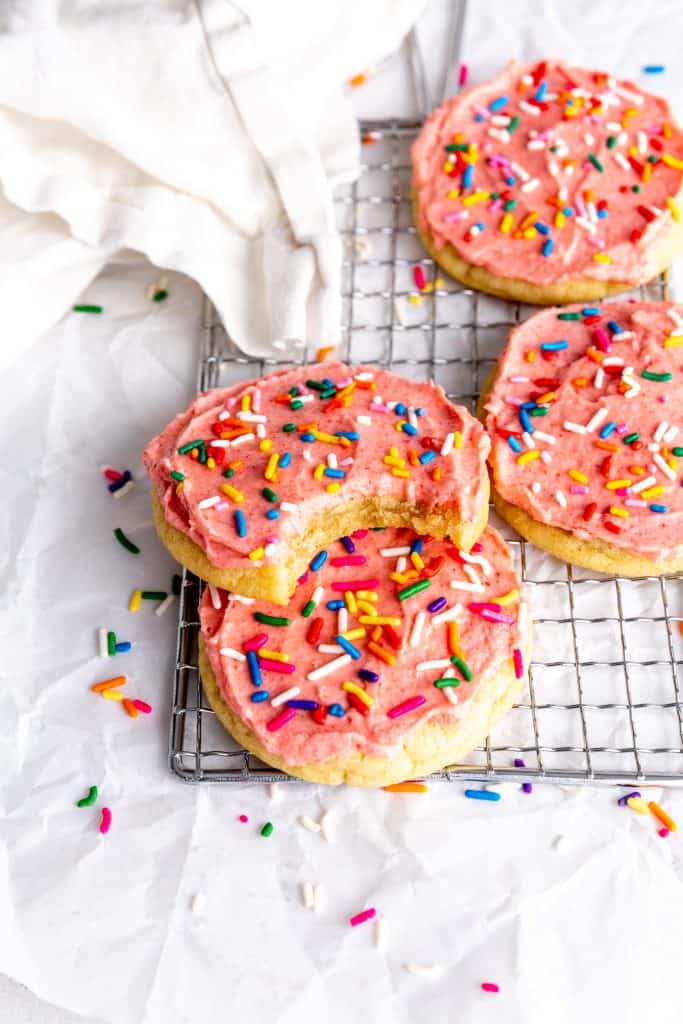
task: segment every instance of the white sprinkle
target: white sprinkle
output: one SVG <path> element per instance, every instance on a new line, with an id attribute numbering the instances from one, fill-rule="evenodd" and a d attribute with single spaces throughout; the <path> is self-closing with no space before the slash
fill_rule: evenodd
<path id="1" fill-rule="evenodd" d="M 298 506 L 292 502 L 280 501 L 280 509 L 287 512 L 292 513 L 298 511 Z"/>
<path id="2" fill-rule="evenodd" d="M 219 448 L 226 449 L 231 446 L 231 442 L 227 440 L 216 439 L 211 441 L 211 446 L 214 448 Z"/>
<path id="3" fill-rule="evenodd" d="M 535 449 L 536 445 L 532 437 L 528 432 L 524 431 L 522 434 L 522 439 L 528 449 Z"/>
<path id="4" fill-rule="evenodd" d="M 336 455 L 332 452 L 330 452 L 327 457 L 327 466 L 334 469 L 338 468 L 338 464 Z"/>
<path id="5" fill-rule="evenodd" d="M 511 169 L 525 182 L 529 180 L 530 176 L 525 169 L 515 162 L 511 162 L 510 165 Z"/>
<path id="6" fill-rule="evenodd" d="M 443 687 L 442 692 L 452 705 L 458 705 L 459 699 L 456 690 L 452 687 Z M 454 671 L 449 673 L 444 673 L 443 678 L 451 678 L 455 676 Z"/>
<path id="7" fill-rule="evenodd" d="M 678 326 L 683 328 L 683 319 L 680 315 L 677 310 L 673 308 L 669 308 L 665 314 Z"/>
<path id="8" fill-rule="evenodd" d="M 661 421 L 657 427 L 653 436 L 654 442 L 658 443 L 661 441 L 669 426 L 668 421 Z"/>
<path id="9" fill-rule="evenodd" d="M 647 445 L 647 450 L 653 452 L 657 452 L 661 451 L 661 445 L 652 442 Z"/>
<path id="10" fill-rule="evenodd" d="M 133 480 L 129 480 L 124 486 L 113 492 L 112 497 L 117 500 L 124 496 L 128 493 L 134 488 L 135 484 Z"/>
<path id="11" fill-rule="evenodd" d="M 201 892 L 196 892 L 191 901 L 191 909 L 192 913 L 199 915 L 203 914 L 206 904 L 205 895 Z"/>
<path id="12" fill-rule="evenodd" d="M 231 441 L 227 442 L 229 446 L 234 447 L 244 444 L 248 442 L 256 439 L 256 435 L 253 433 L 249 433 L 240 436 Z"/>
<path id="13" fill-rule="evenodd" d="M 346 607 L 343 607 L 339 609 L 337 617 L 337 634 L 343 634 L 349 629 L 348 611 Z"/>
<path id="14" fill-rule="evenodd" d="M 594 379 L 594 386 L 600 390 L 604 385 L 604 380 L 605 376 L 603 368 L 599 366 L 596 371 Z"/>
<path id="15" fill-rule="evenodd" d="M 210 582 L 208 585 L 211 600 L 213 608 L 217 610 L 221 610 L 221 602 L 220 595 L 217 588 Z"/>
<path id="16" fill-rule="evenodd" d="M 462 611 L 462 605 L 456 603 L 453 607 L 448 608 L 434 616 L 432 619 L 433 624 L 439 625 L 445 622 L 448 622 L 456 620 L 458 616 Z"/>
<path id="17" fill-rule="evenodd" d="M 547 465 L 551 464 L 552 460 L 550 453 L 546 450 L 542 450 L 540 454 L 541 460 Z"/>
<path id="18" fill-rule="evenodd" d="M 627 100 L 630 103 L 640 106 L 644 101 L 644 96 L 633 93 L 614 82 L 610 79 L 610 85 L 614 92 L 623 99 Z"/>
<path id="19" fill-rule="evenodd" d="M 667 431 L 663 438 L 663 439 L 666 444 L 670 444 L 676 437 L 680 429 L 676 426 L 671 426 Z"/>
<path id="20" fill-rule="evenodd" d="M 522 185 L 520 190 L 525 193 L 528 193 L 533 191 L 537 188 L 540 183 L 538 178 L 534 178 L 527 182 Z"/>
<path id="21" fill-rule="evenodd" d="M 540 493 L 541 489 L 541 487 L 540 483 L 536 481 L 532 483 L 531 487 L 532 493 L 536 494 Z"/>
<path id="22" fill-rule="evenodd" d="M 558 489 L 555 493 L 556 500 L 561 507 L 566 508 L 567 506 L 567 499 L 563 491 Z"/>
<path id="23" fill-rule="evenodd" d="M 314 591 L 311 597 L 311 601 L 316 605 L 321 601 L 324 595 L 324 586 L 317 586 Z"/>
<path id="24" fill-rule="evenodd" d="M 216 505 L 221 501 L 221 496 L 211 496 L 211 497 L 204 499 L 198 503 L 197 508 L 201 510 L 207 509 Z"/>
<path id="25" fill-rule="evenodd" d="M 408 963 L 404 965 L 406 970 L 410 973 L 417 976 L 428 978 L 437 978 L 443 971 L 442 965 L 438 964 L 429 964 L 431 965 L 412 963 Z M 524 103 L 520 103 L 521 108 Z"/>
<path id="26" fill-rule="evenodd" d="M 154 614 L 158 617 L 161 617 L 175 601 L 175 596 L 173 593 L 169 593 L 166 598 L 159 603 L 154 610 Z"/>
<path id="27" fill-rule="evenodd" d="M 350 663 L 352 659 L 349 654 L 344 654 L 328 662 L 327 662 L 306 675 L 309 681 L 314 681 L 325 677 Z"/>
<path id="28" fill-rule="evenodd" d="M 527 149 L 533 151 L 546 149 L 544 140 L 533 140 L 527 144 Z"/>
<path id="29" fill-rule="evenodd" d="M 280 788 L 277 783 L 270 783 L 269 788 L 269 796 L 271 800 L 275 802 L 279 799 L 280 792 Z"/>
<path id="30" fill-rule="evenodd" d="M 362 425 L 372 425 L 372 417 L 365 415 L 360 415 L 356 417 L 356 422 Z"/>
<path id="31" fill-rule="evenodd" d="M 468 564 L 463 565 L 463 570 L 465 574 L 471 582 L 476 585 L 480 585 L 481 583 L 480 579 L 476 571 Z"/>
<path id="32" fill-rule="evenodd" d="M 286 348 L 286 342 L 282 340 L 276 340 L 272 342 L 272 347 L 278 350 L 284 351 Z"/>
<path id="33" fill-rule="evenodd" d="M 256 432 L 258 439 L 262 439 L 266 437 L 266 429 L 264 425 L 259 423 L 256 427 Z M 303 397 L 301 400 L 304 401 Z"/>
<path id="34" fill-rule="evenodd" d="M 417 429 L 418 424 L 417 419 L 414 408 L 409 406 L 408 409 L 408 424 Z"/>
<path id="35" fill-rule="evenodd" d="M 314 899 L 313 886 L 311 882 L 307 881 L 302 884 L 302 893 L 304 905 L 306 909 L 313 909 Z"/>
<path id="36" fill-rule="evenodd" d="M 540 116 L 540 108 L 522 100 L 519 104 L 520 109 L 524 111 L 524 112 L 533 116 Z"/>
<path id="37" fill-rule="evenodd" d="M 409 546 L 402 547 L 386 548 L 380 549 L 380 554 L 382 557 L 391 558 L 409 554 L 411 550 Z"/>
<path id="38" fill-rule="evenodd" d="M 294 686 L 280 693 L 270 700 L 270 702 L 272 707 L 278 707 L 286 701 L 290 699 L 294 699 L 301 692 L 300 687 Z"/>
<path id="39" fill-rule="evenodd" d="M 324 643 L 318 645 L 316 649 L 319 653 L 326 654 L 341 654 L 343 650 L 340 644 L 330 643 Z"/>
<path id="40" fill-rule="evenodd" d="M 485 587 L 481 584 L 471 583 L 467 583 L 463 581 L 452 580 L 450 584 L 451 588 L 455 590 L 461 590 L 476 593 L 482 593 L 485 591 Z"/>
<path id="41" fill-rule="evenodd" d="M 622 153 L 617 151 L 613 151 L 613 158 L 623 170 L 631 170 L 631 167 L 626 158 Z"/>
<path id="42" fill-rule="evenodd" d="M 374 936 L 374 942 L 377 949 L 384 949 L 386 944 L 386 924 L 384 920 L 379 917 L 375 919 Z"/>
<path id="43" fill-rule="evenodd" d="M 552 435 L 546 433 L 539 430 L 536 430 L 534 434 L 535 439 L 540 440 L 546 443 L 551 444 L 556 444 L 556 437 Z"/>
<path id="44" fill-rule="evenodd" d="M 320 819 L 320 827 L 322 835 L 329 844 L 333 841 L 329 823 L 331 812 L 328 810 L 325 811 Z"/>
<path id="45" fill-rule="evenodd" d="M 420 672 L 423 671 L 438 670 L 450 667 L 450 659 L 446 658 L 447 659 L 435 659 L 419 663 L 416 666 L 416 671 Z"/>
<path id="46" fill-rule="evenodd" d="M 638 151 L 640 155 L 645 155 L 647 152 L 647 138 L 645 132 L 641 131 L 637 131 L 637 143 Z"/>
<path id="47" fill-rule="evenodd" d="M 247 605 L 251 605 L 255 602 L 255 598 L 246 597 L 233 593 L 231 593 L 230 597 L 231 601 L 235 601 L 242 604 Z"/>
<path id="48" fill-rule="evenodd" d="M 411 647 L 416 647 L 419 645 L 423 629 L 426 619 L 426 612 L 420 611 L 416 615 L 411 632 L 409 643 Z"/>
<path id="49" fill-rule="evenodd" d="M 586 431 L 590 433 L 595 430 L 600 423 L 607 417 L 609 411 L 605 408 L 598 409 L 586 426 Z"/>
<path id="50" fill-rule="evenodd" d="M 246 658 L 245 654 L 235 649 L 228 647 L 219 648 L 219 654 L 239 662 L 244 662 Z"/>
<path id="51" fill-rule="evenodd" d="M 442 456 L 446 456 L 450 454 L 453 448 L 454 444 L 454 438 L 455 436 L 453 432 L 449 432 L 446 436 L 440 453 Z"/>
<path id="52" fill-rule="evenodd" d="M 236 418 L 242 421 L 247 422 L 263 424 L 267 423 L 267 417 L 263 415 L 258 415 L 248 411 L 241 411 L 236 414 Z M 225 416 L 227 414 L 221 414 L 221 416 Z"/>
<path id="53" fill-rule="evenodd" d="M 503 144 L 507 144 L 510 140 L 510 134 L 507 130 L 493 127 L 489 129 L 487 134 L 491 137 L 496 139 L 503 143 Z"/>
<path id="54" fill-rule="evenodd" d="M 591 146 L 594 144 L 595 140 L 592 134 L 586 132 L 584 135 L 584 140 L 587 146 Z"/>
<path id="55" fill-rule="evenodd" d="M 574 223 L 590 234 L 595 235 L 597 230 L 594 224 L 593 225 L 590 221 L 583 217 L 574 217 Z"/>
<path id="56" fill-rule="evenodd" d="M 575 423 L 571 421 L 565 420 L 563 424 L 563 428 L 568 431 L 573 432 L 579 434 L 585 434 L 587 431 L 585 426 Z"/>
<path id="57" fill-rule="evenodd" d="M 99 657 L 108 657 L 108 641 L 107 636 L 108 632 L 106 628 L 100 627 L 98 630 L 98 641 Z"/>
<path id="58" fill-rule="evenodd" d="M 624 360 L 619 356 L 610 356 L 603 359 L 603 365 L 608 367 L 613 366 L 624 366 Z M 632 368 L 628 368 L 628 370 L 632 370 Z"/>
<path id="59" fill-rule="evenodd" d="M 399 574 L 403 574 L 407 567 L 407 559 L 404 555 L 398 558 L 396 566 L 396 570 Z"/>
<path id="60" fill-rule="evenodd" d="M 320 827 L 319 823 L 307 815 L 302 815 L 299 819 L 300 824 L 306 829 L 311 832 L 316 833 L 320 832 Z"/>
<path id="61" fill-rule="evenodd" d="M 492 572 L 492 565 L 485 559 L 483 555 L 479 554 L 466 553 L 459 550 L 458 552 L 460 557 L 464 563 L 478 565 L 483 569 L 485 576 L 490 576 Z"/>
<path id="62" fill-rule="evenodd" d="M 676 480 L 676 474 L 666 462 L 660 454 L 653 454 L 653 460 L 663 473 L 671 480 Z"/>

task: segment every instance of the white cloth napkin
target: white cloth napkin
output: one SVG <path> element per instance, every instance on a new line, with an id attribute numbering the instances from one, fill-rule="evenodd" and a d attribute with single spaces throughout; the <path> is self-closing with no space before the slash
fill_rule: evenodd
<path id="1" fill-rule="evenodd" d="M 7 365 L 63 314 L 110 257 L 125 247 L 143 252 L 158 266 L 183 271 L 197 280 L 216 304 L 233 339 L 249 355 L 269 355 L 273 339 L 301 339 L 316 347 L 337 342 L 340 318 L 340 245 L 334 225 L 331 189 L 338 181 L 352 179 L 358 168 L 358 133 L 342 83 L 395 49 L 423 4 L 410 0 L 293 0 L 289 2 L 209 0 L 118 0 L 114 5 L 95 0 L 17 0 L 0 15 L 0 226 L 0 307 L 3 319 L 0 365 Z"/>

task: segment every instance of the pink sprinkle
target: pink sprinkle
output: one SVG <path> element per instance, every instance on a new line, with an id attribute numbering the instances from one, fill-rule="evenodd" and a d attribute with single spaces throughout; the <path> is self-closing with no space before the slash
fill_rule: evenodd
<path id="1" fill-rule="evenodd" d="M 498 985 L 494 983 L 489 982 L 485 982 L 480 985 L 483 991 L 494 993 L 498 993 L 500 990 Z"/>
<path id="2" fill-rule="evenodd" d="M 242 644 L 243 650 L 248 651 L 256 651 L 265 646 L 268 641 L 268 634 L 263 633 L 259 633 Z"/>
<path id="3" fill-rule="evenodd" d="M 474 612 L 479 612 L 485 609 L 495 612 L 499 612 L 502 610 L 500 605 L 492 602 L 470 602 L 468 605 L 468 609 Z"/>
<path id="4" fill-rule="evenodd" d="M 144 714 L 148 714 L 152 712 L 152 708 L 151 705 L 144 701 L 136 698 L 132 702 L 136 709 Z"/>
<path id="5" fill-rule="evenodd" d="M 379 581 L 376 577 L 371 579 L 346 581 L 332 581 L 332 589 L 336 591 L 355 591 L 367 589 L 368 590 L 373 590 L 379 585 Z"/>
<path id="6" fill-rule="evenodd" d="M 352 916 L 349 920 L 350 925 L 353 927 L 372 919 L 376 916 L 376 908 L 370 908 Z"/>
<path id="7" fill-rule="evenodd" d="M 369 409 L 376 412 L 389 413 L 390 411 L 389 407 L 385 404 L 376 402 L 372 402 L 369 406 Z"/>
<path id="8" fill-rule="evenodd" d="M 444 215 L 443 220 L 444 222 L 449 223 L 462 219 L 467 219 L 468 213 L 465 209 L 460 211 L 453 211 L 448 213 Z"/>
<path id="9" fill-rule="evenodd" d="M 502 199 L 498 198 L 491 203 L 489 207 L 490 212 L 496 212 L 502 207 L 503 203 Z"/>
<path id="10" fill-rule="evenodd" d="M 639 508 L 647 507 L 647 501 L 634 498 L 627 498 L 624 503 L 626 506 L 635 507 L 641 507 Z"/>
<path id="11" fill-rule="evenodd" d="M 426 283 L 422 269 L 419 265 L 415 265 L 413 269 L 413 275 L 416 287 L 421 291 L 424 289 Z"/>
<path id="12" fill-rule="evenodd" d="M 659 395 L 658 397 L 658 401 L 663 404 L 667 402 L 668 400 L 668 396 L 666 395 Z"/>
<path id="13" fill-rule="evenodd" d="M 481 552 L 483 550 L 483 546 L 479 541 L 472 546 L 472 552 L 477 553 Z"/>
<path id="14" fill-rule="evenodd" d="M 460 65 L 458 83 L 460 87 L 464 87 L 466 85 L 468 78 L 468 66 L 464 63 Z"/>
<path id="15" fill-rule="evenodd" d="M 330 562 L 331 565 L 337 567 L 360 565 L 366 564 L 367 558 L 361 555 L 348 555 L 331 558 Z"/>
<path id="16" fill-rule="evenodd" d="M 629 428 L 627 424 L 618 424 L 616 428 L 616 433 L 620 435 L 620 436 L 628 432 Z"/>
<path id="17" fill-rule="evenodd" d="M 103 807 L 101 813 L 101 820 L 99 828 L 99 832 L 104 835 L 107 834 L 111 826 L 112 818 L 111 810 L 107 807 Z"/>
<path id="18" fill-rule="evenodd" d="M 240 814 L 238 820 L 242 823 L 247 823 L 248 821 L 248 816 L 245 814 Z"/>
<path id="19" fill-rule="evenodd" d="M 515 673 L 515 677 L 518 679 L 522 678 L 524 673 L 524 668 L 523 657 L 520 649 L 516 647 L 513 651 L 513 656 Z"/>
<path id="20" fill-rule="evenodd" d="M 570 492 L 573 494 L 587 494 L 589 489 L 586 485 L 575 484 L 570 487 Z"/>
<path id="21" fill-rule="evenodd" d="M 305 571 L 297 580 L 297 584 L 301 584 L 305 583 L 308 577 L 308 571 Z"/>
<path id="22" fill-rule="evenodd" d="M 511 625 L 515 622 L 514 618 L 501 612 L 497 612 L 486 609 L 482 609 L 478 614 L 483 618 L 489 621 L 494 622 Z"/>
<path id="23" fill-rule="evenodd" d="M 284 674 L 292 674 L 296 669 L 296 665 L 286 662 L 281 662 L 274 660 L 258 657 L 259 665 L 262 669 Z"/>
<path id="24" fill-rule="evenodd" d="M 390 709 L 387 713 L 388 717 L 393 719 L 418 708 L 426 702 L 426 698 L 421 695 L 417 695 L 404 701 Z"/>
<path id="25" fill-rule="evenodd" d="M 670 831 L 667 827 L 663 827 L 659 829 L 658 830 L 658 834 L 661 838 L 665 838 L 669 835 Z"/>
<path id="26" fill-rule="evenodd" d="M 602 328 L 596 327 L 594 331 L 595 340 L 598 346 L 601 350 L 606 352 L 610 350 L 611 344 L 609 337 Z"/>
<path id="27" fill-rule="evenodd" d="M 370 530 L 364 529 L 358 529 L 352 533 L 353 539 L 361 540 L 365 538 L 368 534 Z"/>
<path id="28" fill-rule="evenodd" d="M 293 708 L 287 708 L 267 723 L 267 729 L 272 732 L 277 731 L 288 722 L 296 715 L 296 710 Z"/>
<path id="29" fill-rule="evenodd" d="M 214 507 L 215 511 L 222 511 L 229 507 L 230 507 L 230 503 L 225 500 L 220 500 Z"/>
<path id="30" fill-rule="evenodd" d="M 628 496 L 629 492 L 629 487 L 624 487 L 626 488 L 618 488 L 616 492 L 620 497 L 624 497 Z"/>

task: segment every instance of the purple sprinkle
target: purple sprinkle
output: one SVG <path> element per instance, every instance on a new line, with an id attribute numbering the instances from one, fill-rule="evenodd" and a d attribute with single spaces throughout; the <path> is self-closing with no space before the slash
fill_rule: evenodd
<path id="1" fill-rule="evenodd" d="M 447 602 L 446 598 L 444 596 L 440 596 L 428 604 L 427 609 L 432 615 L 438 612 L 446 606 Z"/>
<path id="2" fill-rule="evenodd" d="M 618 799 L 618 806 L 626 806 L 628 800 L 635 797 L 640 798 L 642 794 L 638 791 L 633 791 L 622 797 Z"/>
<path id="3" fill-rule="evenodd" d="M 522 788 L 523 792 L 527 794 L 531 793 L 533 788 L 531 783 L 530 782 L 526 782 L 522 784 Z"/>
<path id="4" fill-rule="evenodd" d="M 345 536 L 341 538 L 341 542 L 347 552 L 351 554 L 355 553 L 355 546 L 353 541 L 349 536 Z"/>
<path id="5" fill-rule="evenodd" d="M 525 767 L 525 763 L 523 759 L 519 758 L 515 758 L 513 764 L 514 762 L 514 767 L 521 767 L 521 768 Z"/>

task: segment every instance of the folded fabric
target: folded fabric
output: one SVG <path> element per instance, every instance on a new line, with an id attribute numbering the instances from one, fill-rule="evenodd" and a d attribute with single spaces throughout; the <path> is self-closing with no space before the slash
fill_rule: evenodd
<path id="1" fill-rule="evenodd" d="M 0 101 L 0 308 L 4 314 L 0 365 L 9 363 L 62 314 L 114 253 L 125 248 L 141 251 L 157 266 L 181 271 L 196 279 L 214 302 L 237 345 L 252 356 L 272 355 L 272 340 L 284 339 L 290 352 L 296 339 L 318 346 L 339 340 L 341 243 L 335 230 L 331 190 L 338 181 L 351 180 L 358 170 L 358 132 L 341 86 L 350 76 L 394 50 L 423 5 L 405 0 L 328 0 L 323 4 L 307 0 L 278 4 L 248 0 L 239 5 L 223 0 L 122 0 L 111 6 L 95 0 L 18 0 L 2 14 Z"/>

